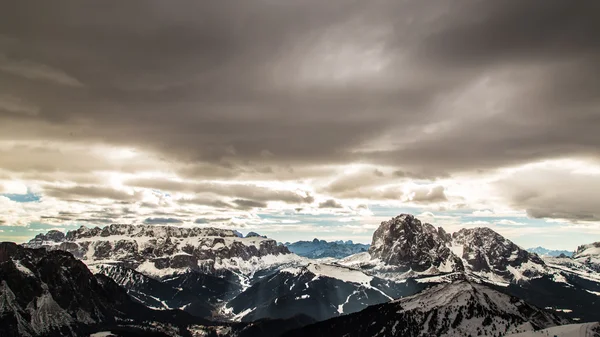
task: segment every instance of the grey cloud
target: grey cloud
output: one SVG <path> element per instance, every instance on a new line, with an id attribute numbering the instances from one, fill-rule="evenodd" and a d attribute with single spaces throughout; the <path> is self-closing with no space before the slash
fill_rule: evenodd
<path id="1" fill-rule="evenodd" d="M 69 200 L 70 199 L 85 198 L 103 198 L 124 201 L 134 201 L 138 199 L 137 194 L 129 194 L 123 191 L 117 190 L 111 188 L 98 186 L 78 186 L 62 188 L 64 187 L 51 187 L 49 186 L 44 188 L 44 194 L 57 198 Z"/>
<path id="2" fill-rule="evenodd" d="M 302 166 L 367 162 L 397 167 L 407 178 L 428 179 L 463 171 L 484 170 L 543 159 L 571 156 L 600 156 L 597 133 L 600 84 L 597 74 L 600 46 L 595 32 L 600 31 L 597 2 L 537 1 L 462 1 L 433 3 L 418 1 L 299 1 L 282 3 L 265 1 L 197 2 L 173 5 L 158 1 L 132 1 L 94 6 L 58 0 L 48 4 L 23 0 L 0 4 L 0 30 L 4 69 L 0 71 L 0 91 L 40 108 L 35 116 L 0 112 L 0 137 L 10 140 L 59 139 L 79 144 L 101 142 L 138 147 L 158 154 L 184 176 L 235 179 L 249 172 L 277 177 L 303 178 Z M 0 167 L 51 170 L 53 164 L 70 163 L 82 170 L 107 164 L 78 161 L 33 162 L 1 156 Z M 260 201 L 313 202 L 289 196 L 258 197 L 247 191 L 231 197 Z M 362 192 L 349 181 L 330 186 L 335 197 Z M 295 169 L 293 174 L 277 171 L 288 164 Z M 363 147 L 386 136 L 382 146 Z M 24 76 L 22 64 L 28 64 L 29 76 Z M 74 79 L 83 86 L 68 85 Z M 26 157 L 44 157 L 31 152 Z"/>
<path id="3" fill-rule="evenodd" d="M 183 223 L 183 221 L 179 219 L 173 218 L 146 218 L 144 221 L 145 224 L 178 224 Z"/>
<path id="4" fill-rule="evenodd" d="M 30 79 L 54 82 L 55 83 L 62 85 L 78 87 L 83 86 L 79 81 L 60 70 L 52 68 L 46 65 L 25 61 L 11 60 L 4 55 L 0 54 L 0 71 L 23 77 Z"/>
<path id="5" fill-rule="evenodd" d="M 329 199 L 325 201 L 320 203 L 319 204 L 319 208 L 343 208 L 343 207 L 340 203 L 333 199 Z"/>
<path id="6" fill-rule="evenodd" d="M 596 205 L 600 197 L 600 179 L 595 175 L 574 173 L 568 170 L 538 168 L 518 172 L 498 181 L 494 185 L 513 207 L 520 209 L 525 209 L 529 216 L 535 218 L 555 218 L 573 221 L 600 221 L 600 211 Z"/>
<path id="7" fill-rule="evenodd" d="M 240 183 L 232 184 L 191 182 L 181 182 L 170 180 L 148 179 L 135 179 L 127 182 L 129 186 L 159 189 L 165 191 L 183 191 L 199 193 L 211 193 L 227 197 L 234 197 L 264 201 L 282 201 L 288 203 L 312 203 L 315 199 L 309 194 L 304 196 L 292 191 L 276 190 L 251 184 L 244 184 Z"/>
<path id="8" fill-rule="evenodd" d="M 242 210 L 246 210 L 254 208 L 266 208 L 267 204 L 264 202 L 252 200 L 241 199 L 237 199 L 233 201 L 237 206 L 237 208 Z"/>
<path id="9" fill-rule="evenodd" d="M 195 224 L 207 224 L 212 223 L 225 222 L 231 220 L 231 218 L 199 218 L 194 221 Z"/>
<path id="10" fill-rule="evenodd" d="M 443 186 L 435 186 L 431 188 L 425 187 L 416 188 L 412 190 L 412 194 L 410 197 L 410 201 L 421 203 L 431 203 L 447 201 L 447 198 L 445 194 L 445 190 Z"/>

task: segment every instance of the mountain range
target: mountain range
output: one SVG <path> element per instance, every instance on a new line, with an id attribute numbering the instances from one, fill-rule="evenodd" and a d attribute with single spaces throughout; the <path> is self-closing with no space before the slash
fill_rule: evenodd
<path id="1" fill-rule="evenodd" d="M 557 257 L 563 255 L 569 257 L 571 257 L 574 253 L 573 251 L 563 250 L 552 250 L 544 248 L 540 246 L 533 248 L 528 248 L 527 251 L 531 253 L 535 253 L 542 257 Z"/>
<path id="2" fill-rule="evenodd" d="M 118 290 L 118 303 L 135 309 L 127 329 L 134 329 L 137 317 L 153 317 L 163 334 L 168 330 L 177 335 L 193 334 L 191 325 L 201 326 L 200 330 L 226 336 L 249 334 L 278 336 L 286 331 L 291 336 L 315 334 L 362 336 L 494 335 L 526 332 L 564 324 L 599 321 L 600 317 L 600 244 L 581 245 L 573 256 L 543 257 L 525 250 L 488 228 L 469 228 L 450 234 L 406 213 L 381 223 L 367 249 L 348 256 L 312 259 L 294 254 L 292 247 L 334 246 L 329 242 L 318 240 L 283 245 L 257 234 L 244 237 L 234 231 L 211 228 L 184 228 L 148 225 L 112 225 L 102 228 L 80 228 L 65 234 L 57 231 L 40 234 L 22 247 L 4 243 L 10 253 L 0 258 L 2 275 L 21 273 L 17 281 L 34 273 L 39 288 L 44 290 L 45 278 L 38 275 L 37 264 L 42 260 L 73 261 L 66 265 L 57 264 L 54 269 L 77 269 L 76 276 L 68 272 L 61 280 L 81 286 L 100 282 Z M 16 283 L 3 277 L 0 319 L 10 320 L 12 329 L 3 331 L 9 336 L 24 331 L 36 335 L 63 330 L 36 328 L 35 304 L 44 296 L 53 298 L 58 303 L 62 293 L 18 292 Z M 73 331 L 90 331 L 104 326 L 112 327 L 130 314 L 128 310 L 104 311 L 121 305 L 97 305 L 98 309 L 81 308 L 84 314 L 77 313 L 82 301 L 66 300 L 70 305 L 51 305 L 57 310 L 67 310 L 71 322 L 77 322 Z M 78 293 L 102 293 L 102 287 L 92 286 L 91 290 L 71 289 Z M 337 246 L 355 247 L 352 243 L 333 242 Z M 110 303 L 111 299 L 100 298 L 97 303 Z M 76 277 L 83 274 L 87 275 L 83 282 Z M 173 317 L 174 321 L 162 320 L 163 316 Z"/>
<path id="3" fill-rule="evenodd" d="M 355 243 L 350 240 L 346 241 L 339 240 L 329 242 L 315 238 L 311 241 L 299 241 L 292 243 L 287 242 L 284 244 L 288 249 L 291 252 L 297 255 L 313 259 L 326 258 L 343 258 L 357 253 L 366 252 L 370 248 L 368 244 Z"/>

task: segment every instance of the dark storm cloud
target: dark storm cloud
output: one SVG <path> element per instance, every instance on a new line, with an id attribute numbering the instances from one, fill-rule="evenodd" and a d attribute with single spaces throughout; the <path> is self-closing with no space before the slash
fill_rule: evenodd
<path id="1" fill-rule="evenodd" d="M 0 4 L 0 91 L 11 97 L 0 106 L 0 137 L 7 139 L 61 139 L 76 143 L 107 142 L 157 151 L 162 157 L 193 164 L 186 172 L 187 176 L 236 178 L 247 166 L 270 175 L 272 165 L 347 163 L 360 160 L 391 165 L 417 176 L 444 175 L 457 171 L 499 167 L 538 159 L 572 155 L 599 156 L 600 141 L 596 127 L 600 121 L 597 108 L 600 100 L 598 22 L 599 4 L 595 2 L 505 1 L 410 2 L 384 1 L 277 1 L 185 2 L 175 4 L 158 1 L 102 2 L 55 1 L 49 2 L 12 1 Z M 486 79 L 511 90 L 507 98 L 495 87 L 481 88 L 476 84 Z M 363 145 L 384 136 L 390 141 L 364 149 Z M 272 199 L 236 194 L 240 198 L 261 201 Z M 491 114 L 489 104 L 499 105 Z"/>

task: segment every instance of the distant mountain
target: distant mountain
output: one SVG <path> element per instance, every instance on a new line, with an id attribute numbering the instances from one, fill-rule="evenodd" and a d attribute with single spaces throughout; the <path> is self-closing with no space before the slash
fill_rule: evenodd
<path id="1" fill-rule="evenodd" d="M 563 250 L 551 250 L 538 246 L 539 247 L 532 248 L 528 248 L 527 251 L 531 253 L 535 253 L 542 257 L 557 257 L 561 255 L 568 256 L 566 257 L 570 257 L 572 256 L 574 252 L 573 251 Z"/>
<path id="2" fill-rule="evenodd" d="M 462 280 L 436 285 L 417 294 L 384 304 L 372 306 L 360 312 L 316 323 L 287 333 L 285 337 L 308 336 L 325 336 L 329 337 L 342 336 L 359 336 L 363 337 L 380 336 L 401 336 L 405 337 L 424 336 L 502 336 L 508 333 L 528 331 L 569 323 L 569 321 L 530 305 L 521 300 L 490 288 L 484 285 Z"/>
<path id="3" fill-rule="evenodd" d="M 370 245 L 356 243 L 356 244 L 349 240 L 344 242 L 340 240 L 338 241 L 328 242 L 324 240 L 315 239 L 311 241 L 299 241 L 292 243 L 285 243 L 285 245 L 291 252 L 301 256 L 313 259 L 324 258 L 343 258 L 358 253 L 367 251 Z"/>

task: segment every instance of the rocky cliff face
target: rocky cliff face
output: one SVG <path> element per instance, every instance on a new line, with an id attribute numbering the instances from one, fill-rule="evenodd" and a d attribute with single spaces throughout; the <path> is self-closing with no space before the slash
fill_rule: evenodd
<path id="1" fill-rule="evenodd" d="M 211 228 L 183 228 L 168 226 L 136 225 L 124 225 L 114 224 L 103 228 L 92 228 L 82 227 L 74 231 L 70 231 L 63 237 L 60 232 L 52 231 L 45 235 L 39 235 L 24 246 L 34 248 L 44 247 L 51 250 L 58 249 L 70 252 L 78 258 L 88 264 L 110 261 L 117 261 L 135 269 L 142 265 L 145 270 L 158 275 L 163 271 L 168 274 L 171 269 L 200 269 L 210 270 L 225 259 L 232 259 L 247 261 L 253 258 L 291 253 L 286 247 L 279 245 L 273 240 L 258 236 L 240 238 L 235 231 Z"/>
<path id="2" fill-rule="evenodd" d="M 430 268 L 447 271 L 462 270 L 462 262 L 452 252 L 448 247 L 452 238 L 441 228 L 437 229 L 428 223 L 422 223 L 412 215 L 403 214 L 388 221 L 382 223 L 374 233 L 372 243 L 368 251 L 372 258 L 378 259 L 387 264 L 399 266 L 406 270 L 424 271 Z"/>
<path id="3" fill-rule="evenodd" d="M 113 281 L 103 275 L 95 276 L 87 269 L 85 265 L 66 252 L 27 249 L 12 243 L 0 243 L 0 335 L 5 336 L 65 335 L 75 335 L 85 326 L 113 323 L 116 318 L 129 311 L 131 302 L 125 291 L 117 286 Z"/>

